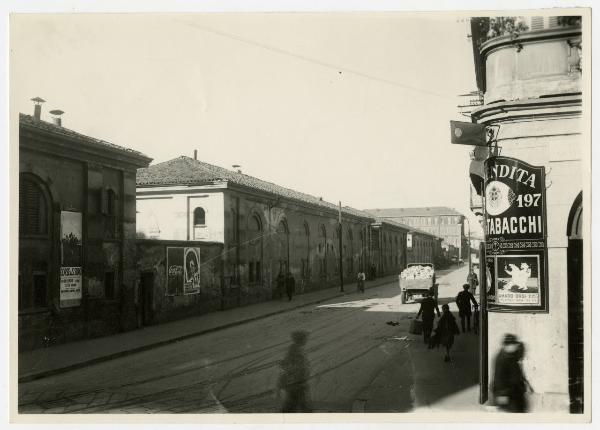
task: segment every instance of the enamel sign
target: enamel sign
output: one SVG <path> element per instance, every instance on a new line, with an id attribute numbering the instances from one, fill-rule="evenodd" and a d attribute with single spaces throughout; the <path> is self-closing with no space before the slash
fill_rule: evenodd
<path id="1" fill-rule="evenodd" d="M 488 310 L 508 312 L 548 312 L 548 303 L 546 259 L 546 213 L 545 172 L 543 166 L 533 166 L 517 159 L 506 157 L 492 157 L 485 161 L 485 179 L 484 184 L 485 214 L 486 269 L 488 280 Z"/>

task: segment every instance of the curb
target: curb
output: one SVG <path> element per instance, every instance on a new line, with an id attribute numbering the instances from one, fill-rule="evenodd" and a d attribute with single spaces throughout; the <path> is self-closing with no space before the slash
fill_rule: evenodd
<path id="1" fill-rule="evenodd" d="M 19 376 L 18 383 L 24 383 L 67 372 L 92 365 L 157 348 L 188 339 L 210 333 L 266 318 L 297 309 L 319 303 L 349 294 L 349 291 L 337 291 L 336 294 L 310 302 L 306 302 L 289 308 L 283 309 L 236 321 L 222 325 L 157 342 L 150 343 L 146 345 L 127 350 L 121 351 L 58 368 L 25 375 Z M 365 285 L 365 289 L 375 288 L 395 281 L 386 282 L 384 277 L 380 282 L 376 281 L 371 285 Z"/>

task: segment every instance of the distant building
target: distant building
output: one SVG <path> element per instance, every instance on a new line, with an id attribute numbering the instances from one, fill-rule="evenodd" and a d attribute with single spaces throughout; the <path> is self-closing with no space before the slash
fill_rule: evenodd
<path id="1" fill-rule="evenodd" d="M 465 235 L 464 222 L 465 216 L 459 212 L 451 208 L 445 207 L 421 207 L 419 208 L 397 208 L 375 209 L 366 209 L 365 211 L 379 218 L 393 221 L 407 225 L 422 230 L 438 237 L 443 238 L 443 246 L 451 253 L 451 257 L 463 258 L 467 255 L 468 245 Z"/>
<path id="2" fill-rule="evenodd" d="M 21 114 L 19 118 L 19 215 L 18 308 L 19 350 L 25 350 L 75 340 L 115 333 L 135 326 L 135 292 L 136 276 L 135 231 L 135 177 L 137 168 L 147 166 L 151 159 L 136 151 L 83 135 L 63 127 L 58 117 L 53 124 L 40 119 L 42 100 L 38 98 L 34 116 Z"/>

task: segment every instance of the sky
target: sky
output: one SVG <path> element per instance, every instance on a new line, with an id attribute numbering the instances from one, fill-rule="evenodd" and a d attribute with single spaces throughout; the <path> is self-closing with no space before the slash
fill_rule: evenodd
<path id="1" fill-rule="evenodd" d="M 458 113 L 459 95 L 476 89 L 469 27 L 463 16 L 434 14 L 321 12 L 317 13 L 257 13 L 65 15 L 13 15 L 10 24 L 10 94 L 12 110 L 32 114 L 34 96 L 45 98 L 41 119 L 51 121 L 50 109 L 63 109 L 63 127 L 143 152 L 158 163 L 197 151 L 200 160 L 228 168 L 237 163 L 246 174 L 359 209 L 399 207 L 449 206 L 469 215 L 469 147 L 450 144 L 449 120 L 469 120 Z M 478 229 L 476 217 L 470 217 L 474 232 Z"/>

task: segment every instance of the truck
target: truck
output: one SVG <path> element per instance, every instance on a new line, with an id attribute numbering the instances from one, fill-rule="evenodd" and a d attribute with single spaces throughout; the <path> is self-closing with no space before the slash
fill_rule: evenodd
<path id="1" fill-rule="evenodd" d="M 420 295 L 422 296 L 424 292 L 429 292 L 432 287 L 434 287 L 436 278 L 434 265 L 431 263 L 409 263 L 399 276 L 399 284 L 401 291 L 401 303 L 405 304 L 415 296 Z M 437 291 L 434 290 L 435 297 L 437 300 Z"/>

